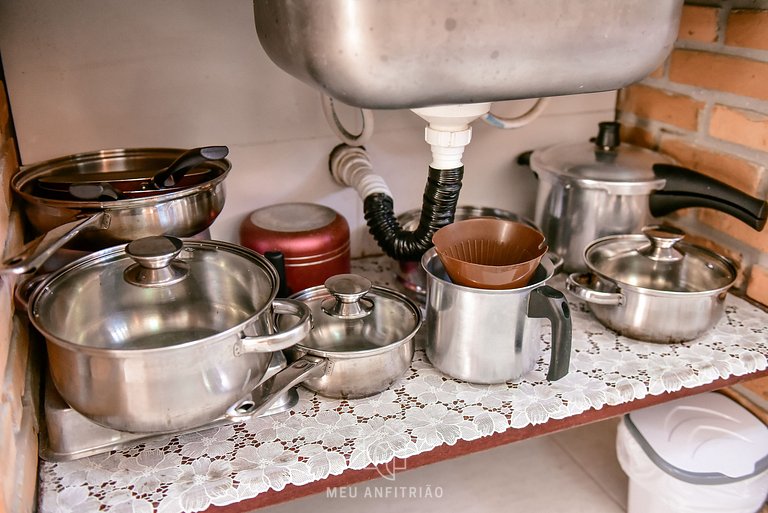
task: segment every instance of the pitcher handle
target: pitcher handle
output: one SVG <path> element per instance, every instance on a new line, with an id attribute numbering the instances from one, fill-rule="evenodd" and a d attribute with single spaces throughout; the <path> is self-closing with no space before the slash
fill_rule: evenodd
<path id="1" fill-rule="evenodd" d="M 550 361 L 547 380 L 556 381 L 567 375 L 569 370 L 572 336 L 572 323 L 570 311 L 566 298 L 560 291 L 548 285 L 544 285 L 532 291 L 529 301 L 528 310 L 528 317 L 535 318 L 545 318 L 549 320 L 552 328 Z"/>

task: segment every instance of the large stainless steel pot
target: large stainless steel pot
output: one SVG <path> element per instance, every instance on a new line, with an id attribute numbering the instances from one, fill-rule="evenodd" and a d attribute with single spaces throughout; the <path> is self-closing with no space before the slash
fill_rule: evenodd
<path id="1" fill-rule="evenodd" d="M 456 378 L 475 383 L 499 383 L 517 379 L 534 368 L 541 353 L 541 318 L 547 318 L 552 326 L 552 345 L 547 378 L 552 381 L 562 378 L 568 373 L 571 345 L 571 319 L 568 305 L 562 293 L 545 284 L 555 273 L 554 264 L 546 257 L 542 260 L 528 285 L 517 289 L 501 290 L 480 289 L 461 286 L 451 282 L 434 247 L 423 255 L 421 263 L 427 274 L 426 354 L 432 364 L 443 373 Z"/>
<path id="2" fill-rule="evenodd" d="M 619 124 L 614 122 L 600 123 L 600 131 L 594 143 L 560 144 L 531 152 L 529 163 L 539 180 L 534 221 L 545 235 L 551 251 L 564 258 L 564 269 L 569 272 L 584 271 L 586 267 L 583 257 L 584 249 L 593 241 L 604 236 L 637 233 L 654 218 L 688 207 L 704 207 L 716 209 L 736 217 L 758 230 L 762 230 L 768 218 L 768 205 L 763 199 L 755 198 L 704 175 L 674 165 L 670 158 L 647 149 L 619 143 Z"/>
<path id="3" fill-rule="evenodd" d="M 229 161 L 222 159 L 201 163 L 198 167 L 209 171 L 207 180 L 194 185 L 151 196 L 102 201 L 98 200 L 56 199 L 40 194 L 36 187 L 39 179 L 65 175 L 70 176 L 78 174 L 89 175 L 103 173 L 106 182 L 110 175 L 146 170 L 149 178 L 155 172 L 170 165 L 185 150 L 165 148 L 142 148 L 138 149 L 118 149 L 72 155 L 35 164 L 24 168 L 11 179 L 11 188 L 20 200 L 23 213 L 36 234 L 43 234 L 24 248 L 20 254 L 6 260 L 0 267 L 0 274 L 34 272 L 61 247 L 69 243 L 69 247 L 91 251 L 102 249 L 148 236 L 163 235 L 190 237 L 208 228 L 223 209 L 225 197 L 224 181 L 231 167 Z"/>
<path id="4" fill-rule="evenodd" d="M 681 231 L 667 227 L 649 226 L 644 229 L 644 234 L 632 234 L 606 237 L 593 242 L 585 251 L 585 260 L 590 272 L 571 274 L 567 280 L 567 290 L 586 302 L 597 319 L 606 326 L 630 338 L 662 343 L 674 343 L 694 339 L 704 334 L 718 322 L 723 313 L 726 294 L 737 278 L 736 266 L 727 259 L 709 250 L 682 241 L 684 235 Z"/>
<path id="5" fill-rule="evenodd" d="M 279 279 L 273 266 L 262 256 L 243 247 L 219 241 L 182 240 L 171 237 L 150 237 L 88 255 L 45 277 L 30 297 L 28 309 L 31 322 L 46 338 L 51 376 L 56 389 L 74 409 L 99 424 L 126 432 L 166 432 L 190 429 L 211 422 L 252 391 L 267 370 L 272 352 L 284 349 L 304 338 L 311 328 L 309 307 L 298 301 L 275 299 Z M 290 328 L 278 330 L 276 317 L 296 317 Z"/>

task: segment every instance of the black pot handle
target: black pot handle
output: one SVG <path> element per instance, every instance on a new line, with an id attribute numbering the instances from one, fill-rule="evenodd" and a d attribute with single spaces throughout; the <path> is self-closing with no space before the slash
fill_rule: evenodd
<path id="1" fill-rule="evenodd" d="M 665 179 L 666 183 L 663 189 L 654 192 L 650 195 L 649 202 L 650 213 L 655 217 L 660 217 L 680 209 L 692 207 L 701 207 L 714 209 L 732 216 L 740 220 L 760 232 L 765 226 L 768 219 L 768 203 L 764 200 L 754 197 L 714 179 L 683 167 L 667 164 L 655 164 L 652 169 L 657 178 Z"/>
<path id="2" fill-rule="evenodd" d="M 560 291 L 548 285 L 544 285 L 534 290 L 530 296 L 528 308 L 528 317 L 535 318 L 548 318 L 552 326 L 551 353 L 547 380 L 556 381 L 568 374 L 570 359 L 572 336 L 572 323 L 569 306 L 565 297 Z"/>

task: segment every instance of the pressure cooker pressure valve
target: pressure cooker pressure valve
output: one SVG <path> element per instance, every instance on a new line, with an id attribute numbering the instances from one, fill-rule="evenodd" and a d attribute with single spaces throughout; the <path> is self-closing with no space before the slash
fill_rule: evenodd
<path id="1" fill-rule="evenodd" d="M 598 149 L 606 151 L 614 151 L 620 144 L 620 123 L 614 121 L 610 122 L 601 122 L 598 124 L 599 130 L 595 143 Z"/>

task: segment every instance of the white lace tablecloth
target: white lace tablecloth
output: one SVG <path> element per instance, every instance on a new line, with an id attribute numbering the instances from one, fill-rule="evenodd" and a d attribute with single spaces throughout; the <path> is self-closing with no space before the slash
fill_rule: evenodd
<path id="1" fill-rule="evenodd" d="M 570 374 L 555 383 L 546 382 L 544 368 L 549 359 L 548 331 L 542 337 L 543 352 L 536 369 L 518 381 L 500 385 L 480 386 L 448 379 L 432 368 L 421 350 L 417 350 L 411 369 L 401 380 L 379 396 L 357 400 L 330 400 L 300 388 L 300 401 L 292 411 L 187 435 L 161 437 L 129 449 L 65 463 L 40 462 L 40 511 L 84 513 L 102 511 L 141 513 L 155 511 L 171 513 L 202 511 L 211 505 L 225 505 L 251 498 L 270 489 L 281 490 L 288 484 L 301 485 L 344 472 L 419 454 L 440 446 L 575 415 L 586 411 L 709 383 L 715 380 L 766 369 L 768 350 L 768 314 L 740 299 L 729 294 L 724 318 L 709 334 L 695 342 L 671 345 L 659 345 L 629 340 L 614 333 L 595 320 L 583 304 L 571 300 L 574 330 Z M 353 270 L 383 285 L 394 286 L 391 260 L 381 257 L 353 261 Z M 562 277 L 554 278 L 552 285 L 564 291 Z"/>

